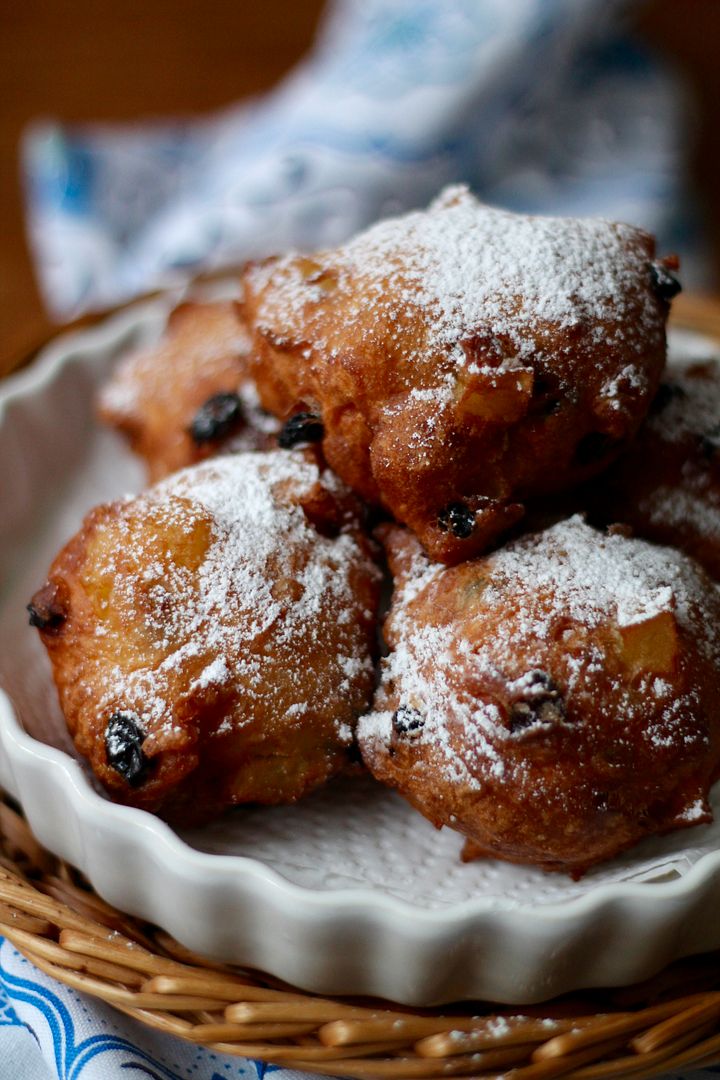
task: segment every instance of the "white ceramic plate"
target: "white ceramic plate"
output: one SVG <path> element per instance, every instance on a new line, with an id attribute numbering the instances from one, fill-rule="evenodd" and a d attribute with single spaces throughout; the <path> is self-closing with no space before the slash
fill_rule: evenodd
<path id="1" fill-rule="evenodd" d="M 464 866 L 458 860 L 462 839 L 448 829 L 439 833 L 395 795 L 370 781 L 336 782 L 293 808 L 238 810 L 204 829 L 178 834 L 148 813 L 111 804 L 94 786 L 65 734 L 43 649 L 28 623 L 24 604 L 43 581 L 52 556 L 93 504 L 142 487 L 142 469 L 113 434 L 100 429 L 93 420 L 93 398 L 117 358 L 132 345 L 158 337 L 172 299 L 138 305 L 93 329 L 61 337 L 27 370 L 0 385 L 0 687 L 0 782 L 20 801 L 39 842 L 83 871 L 101 896 L 120 908 L 161 925 L 190 948 L 221 959 L 257 967 L 311 991 L 380 995 L 409 1004 L 429 1004 L 474 997 L 522 1004 L 584 986 L 622 985 L 648 976 L 676 957 L 720 946 L 720 789 L 715 794 L 718 823 L 646 842 L 579 881 L 488 860 Z M 684 336 L 676 343 L 684 352 L 707 357 L 715 347 L 701 338 Z"/>

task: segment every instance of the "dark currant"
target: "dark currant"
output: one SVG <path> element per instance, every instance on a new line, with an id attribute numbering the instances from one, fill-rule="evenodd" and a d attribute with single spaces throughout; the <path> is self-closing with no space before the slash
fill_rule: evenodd
<path id="1" fill-rule="evenodd" d="M 290 449 L 302 444 L 319 442 L 324 437 L 324 428 L 321 418 L 317 414 L 309 412 L 298 412 L 289 418 L 283 426 L 278 436 L 278 445 L 283 449 Z"/>
<path id="2" fill-rule="evenodd" d="M 415 709 L 409 706 L 402 706 L 393 714 L 392 721 L 394 731 L 399 735 L 404 736 L 409 735 L 411 736 L 421 731 L 424 725 L 424 720 L 421 714 Z"/>
<path id="3" fill-rule="evenodd" d="M 662 263 L 652 261 L 649 265 L 652 287 L 659 299 L 663 301 L 668 302 L 673 299 L 676 295 L 682 291 L 682 286 L 677 277 L 666 268 Z"/>
<path id="4" fill-rule="evenodd" d="M 145 733 L 132 713 L 116 712 L 109 719 L 105 733 L 105 743 L 108 764 L 125 779 L 132 788 L 142 784 L 148 763 L 142 749 Z"/>
<path id="5" fill-rule="evenodd" d="M 64 598 L 64 590 L 55 583 L 48 583 L 34 595 L 31 601 L 25 608 L 29 613 L 29 624 L 43 631 L 56 631 L 64 624 L 67 618 L 67 602 L 63 602 Z"/>
<path id="6" fill-rule="evenodd" d="M 36 602 L 32 602 L 26 606 L 29 613 L 29 624 L 32 626 L 42 630 L 54 630 L 59 628 L 66 620 L 66 613 L 58 606 L 51 604 L 45 606 Z"/>
<path id="7" fill-rule="evenodd" d="M 510 730 L 514 732 L 526 729 L 536 723 L 556 723 L 566 718 L 565 701 L 554 680 L 543 670 L 535 670 L 530 672 L 524 681 L 522 695 L 512 703 L 510 711 Z"/>
<path id="8" fill-rule="evenodd" d="M 201 445 L 205 443 L 218 441 L 228 436 L 242 419 L 242 404 L 238 395 L 230 392 L 222 392 L 212 396 L 203 404 L 194 417 L 190 429 L 191 436 L 196 444 Z"/>
<path id="9" fill-rule="evenodd" d="M 473 533 L 475 526 L 475 514 L 466 503 L 458 501 L 449 504 L 438 514 L 438 526 L 443 531 L 450 531 L 457 539 L 467 539 Z"/>

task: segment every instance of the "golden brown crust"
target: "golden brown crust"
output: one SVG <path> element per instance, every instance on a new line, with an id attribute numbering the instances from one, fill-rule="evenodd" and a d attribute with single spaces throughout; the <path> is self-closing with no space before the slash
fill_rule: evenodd
<path id="1" fill-rule="evenodd" d="M 236 306 L 232 301 L 182 303 L 170 314 L 166 331 L 159 344 L 136 351 L 124 359 L 100 395 L 99 412 L 101 419 L 125 433 L 135 452 L 146 460 L 150 482 L 222 451 L 227 445 L 228 437 L 241 436 L 240 449 L 268 449 L 272 440 L 272 425 L 266 430 L 254 430 L 245 400 L 239 403 L 236 422 L 217 438 L 195 439 L 192 433 L 193 421 L 204 404 L 221 393 L 236 394 L 241 387 L 251 388 L 248 377 L 249 337 L 239 317 Z"/>
<path id="2" fill-rule="evenodd" d="M 282 419 L 301 403 L 323 417 L 323 450 L 330 466 L 366 500 L 381 505 L 414 530 L 432 556 L 449 564 L 479 553 L 520 517 L 525 499 L 566 488 L 603 469 L 634 434 L 656 390 L 664 362 L 666 302 L 654 292 L 650 272 L 654 241 L 640 230 L 608 223 L 527 218 L 481 207 L 466 191 L 452 190 L 427 211 L 380 224 L 337 250 L 273 260 L 246 269 L 241 310 L 253 336 L 253 371 L 264 406 Z M 457 529 L 447 525 L 447 508 L 465 503 L 467 523 Z"/>
<path id="3" fill-rule="evenodd" d="M 466 857 L 485 855 L 578 874 L 650 835 L 710 820 L 707 793 L 720 764 L 720 727 L 716 704 L 720 690 L 720 600 L 701 569 L 679 554 L 618 535 L 604 537 L 575 518 L 535 536 L 516 541 L 492 555 L 448 569 L 427 562 L 410 533 L 393 527 L 383 532 L 397 593 L 384 631 L 389 648 L 373 713 L 361 721 L 358 740 L 365 762 L 378 779 L 393 786 L 436 825 L 451 825 L 469 838 Z"/>
<path id="4" fill-rule="evenodd" d="M 45 587 L 33 598 L 32 609 L 51 660 L 62 707 L 75 743 L 114 798 L 184 824 L 207 820 L 227 807 L 246 802 L 274 803 L 293 801 L 341 769 L 347 762 L 356 717 L 367 707 L 372 690 L 377 574 L 357 525 L 354 500 L 307 455 L 275 453 L 221 457 L 182 472 L 139 498 L 97 507 L 54 561 Z"/>

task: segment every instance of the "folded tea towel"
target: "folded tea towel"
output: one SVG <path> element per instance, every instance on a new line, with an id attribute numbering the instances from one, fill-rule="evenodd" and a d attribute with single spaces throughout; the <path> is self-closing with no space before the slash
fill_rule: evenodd
<path id="1" fill-rule="evenodd" d="M 155 1080 L 259 1080 L 271 1072 L 277 1074 L 277 1080 L 321 1080 L 310 1075 L 252 1060 L 221 1054 L 154 1031 L 124 1015 L 103 1002 L 72 990 L 42 973 L 16 951 L 6 940 L 0 940 L 0 1080 Z"/>
<path id="2" fill-rule="evenodd" d="M 423 205 L 447 182 L 466 181 L 487 202 L 530 212 L 601 215 L 640 224 L 659 234 L 664 250 L 688 251 L 699 234 L 683 190 L 688 118 L 682 91 L 660 64 L 627 36 L 624 24 L 638 0 L 348 0 L 334 0 L 311 55 L 270 94 L 209 119 L 74 127 L 44 123 L 27 131 L 23 154 L 30 233 L 46 302 L 60 319 L 111 305 L 204 268 L 216 268 L 292 247 L 313 248 L 338 243 L 379 216 Z"/>

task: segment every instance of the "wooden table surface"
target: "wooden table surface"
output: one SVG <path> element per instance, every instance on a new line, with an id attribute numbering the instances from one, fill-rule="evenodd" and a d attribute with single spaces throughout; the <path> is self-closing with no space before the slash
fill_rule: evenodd
<path id="1" fill-rule="evenodd" d="M 101 120 L 118 121 L 142 117 L 209 113 L 241 98 L 269 89 L 310 46 L 324 0 L 263 0 L 259 3 L 220 0 L 128 0 L 120 4 L 105 0 L 0 0 L 0 208 L 0 374 L 9 370 L 53 329 L 39 298 L 26 243 L 18 169 L 18 142 L 28 121 L 47 116 L 65 121 Z"/>
<path id="2" fill-rule="evenodd" d="M 115 121 L 155 115 L 203 113 L 271 87 L 310 45 L 324 0 L 264 0 L 260 3 L 220 0 L 132 0 L 123 4 L 99 0 L 0 0 L 0 270 L 0 374 L 10 370 L 53 330 L 38 296 L 25 240 L 17 154 L 19 138 L 28 121 L 48 115 L 65 121 L 100 120 Z M 720 125 L 715 124 L 714 111 L 720 98 L 720 65 L 716 62 L 720 35 L 720 4 L 715 0 L 691 0 L 680 16 L 677 0 L 654 0 L 641 11 L 641 29 L 646 38 L 668 51 L 683 68 L 698 100 L 700 121 L 695 167 L 706 192 L 717 261 L 720 267 Z"/>

